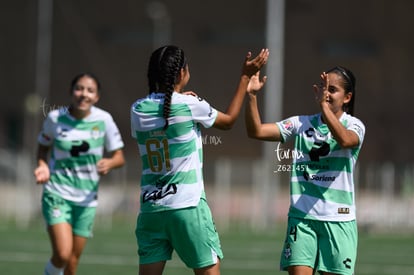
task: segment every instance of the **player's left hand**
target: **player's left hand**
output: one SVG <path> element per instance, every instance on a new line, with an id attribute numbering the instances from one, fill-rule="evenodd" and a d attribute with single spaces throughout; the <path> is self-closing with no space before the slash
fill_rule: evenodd
<path id="1" fill-rule="evenodd" d="M 103 158 L 97 162 L 97 169 L 99 174 L 104 175 L 108 174 L 111 169 L 111 160 L 106 158 Z"/>

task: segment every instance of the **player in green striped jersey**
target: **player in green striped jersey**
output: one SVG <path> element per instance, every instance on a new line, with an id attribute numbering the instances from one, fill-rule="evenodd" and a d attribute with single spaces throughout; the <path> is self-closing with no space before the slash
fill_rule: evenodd
<path id="1" fill-rule="evenodd" d="M 136 233 L 138 244 L 139 263 L 139 275 L 153 275 L 162 274 L 166 261 L 170 259 L 174 249 L 187 266 L 193 269 L 195 274 L 220 274 L 219 260 L 223 257 L 218 237 L 205 196 L 202 170 L 203 160 L 201 127 L 208 128 L 230 129 L 234 123 L 239 114 L 250 78 L 265 64 L 269 53 L 267 49 L 262 50 L 253 60 L 249 52 L 246 57 L 238 87 L 226 112 L 220 112 L 193 93 L 183 92 L 190 78 L 189 68 L 183 50 L 175 46 L 164 46 L 154 51 L 151 56 L 148 68 L 149 95 L 136 101 L 131 107 L 131 121 L 132 135 L 137 141 L 142 163 L 140 211 L 137 221 Z"/>
<path id="2" fill-rule="evenodd" d="M 122 149 L 124 145 L 117 127 L 111 115 L 107 112 L 94 106 L 99 99 L 99 93 L 100 85 L 96 77 L 89 73 L 83 73 L 76 76 L 71 84 L 71 91 L 72 101 L 69 107 L 52 110 L 45 119 L 42 129 L 38 137 L 39 146 L 37 159 L 38 165 L 34 172 L 37 183 L 43 184 L 42 210 L 48 227 L 48 231 L 52 245 L 53 254 L 45 269 L 45 274 L 49 275 L 68 274 L 76 274 L 79 259 L 88 238 L 92 233 L 92 227 L 96 211 L 99 180 L 100 175 L 105 175 L 112 169 L 122 166 L 124 162 Z M 103 158 L 104 150 L 111 152 L 111 157 Z M 47 160 L 50 151 L 50 161 Z"/>
<path id="3" fill-rule="evenodd" d="M 285 142 L 295 138 L 294 149 L 298 157 L 292 160 L 290 185 L 291 203 L 288 216 L 288 226 L 286 240 L 281 258 L 281 269 L 286 270 L 292 275 L 298 274 L 311 275 L 317 270 L 323 274 L 353 274 L 355 265 L 357 248 L 357 231 L 355 207 L 354 182 L 354 168 L 363 142 L 365 131 L 365 126 L 360 120 L 353 116 L 353 109 L 355 94 L 355 78 L 351 71 L 343 67 L 337 66 L 321 74 L 322 83 L 314 86 L 315 98 L 320 109 L 320 114 L 295 116 L 276 123 L 262 123 L 258 110 L 256 95 L 264 84 L 266 79 L 260 80 L 258 74 L 252 78 L 248 88 L 249 100 L 246 107 L 246 125 L 249 137 L 261 140 Z"/>

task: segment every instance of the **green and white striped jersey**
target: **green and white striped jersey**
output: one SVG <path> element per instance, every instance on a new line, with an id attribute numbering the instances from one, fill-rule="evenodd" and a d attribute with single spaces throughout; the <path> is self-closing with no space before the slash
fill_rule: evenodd
<path id="1" fill-rule="evenodd" d="M 102 158 L 105 149 L 109 152 L 123 148 L 124 144 L 118 129 L 111 115 L 107 112 L 99 108 L 93 106 L 89 115 L 85 119 L 78 120 L 71 116 L 66 108 L 51 111 L 43 123 L 43 127 L 38 137 L 38 142 L 42 145 L 52 147 L 51 154 L 51 158 L 49 162 L 50 174 L 50 180 L 44 185 L 44 189 L 59 195 L 64 199 L 72 201 L 77 205 L 95 207 L 97 204 L 98 185 L 100 176 L 97 171 L 96 163 Z"/>
<path id="2" fill-rule="evenodd" d="M 354 220 L 356 216 L 353 173 L 356 161 L 362 145 L 365 132 L 365 126 L 360 120 L 344 112 L 340 120 L 344 127 L 355 132 L 359 138 L 359 144 L 356 148 L 342 149 L 332 135 L 327 125 L 322 123 L 320 114 L 305 116 L 294 116 L 277 123 L 284 142 L 295 136 L 295 157 L 292 166 L 290 188 L 291 203 L 288 215 L 292 217 L 330 221 L 347 221 Z"/>
<path id="3" fill-rule="evenodd" d="M 152 212 L 183 208 L 197 205 L 201 197 L 205 196 L 202 167 L 203 162 L 202 139 L 200 125 L 207 128 L 212 126 L 217 116 L 217 111 L 201 98 L 174 92 L 171 99 L 171 111 L 169 119 L 169 125 L 166 131 L 162 130 L 166 121 L 163 117 L 164 93 L 152 93 L 146 97 L 138 100 L 131 106 L 131 126 L 132 136 L 136 139 L 142 162 L 141 189 L 141 212 Z"/>

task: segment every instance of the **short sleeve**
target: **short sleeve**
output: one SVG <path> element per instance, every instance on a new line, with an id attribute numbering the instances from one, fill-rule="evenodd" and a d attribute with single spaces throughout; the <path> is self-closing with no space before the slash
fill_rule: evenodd
<path id="1" fill-rule="evenodd" d="M 296 115 L 295 117 L 291 117 L 283 120 L 279 122 L 275 122 L 278 127 L 279 128 L 282 139 L 282 142 L 286 142 L 290 140 L 294 136 L 297 131 L 298 125 L 298 118 Z"/>
<path id="2" fill-rule="evenodd" d="M 211 127 L 214 123 L 217 117 L 218 113 L 218 111 L 214 108 L 206 101 L 200 97 L 188 96 L 189 100 L 188 105 L 191 111 L 192 117 L 194 121 L 201 124 L 206 128 L 207 128 Z"/>
<path id="3" fill-rule="evenodd" d="M 56 124 L 53 119 L 52 113 L 49 113 L 48 115 L 43 122 L 42 128 L 38 136 L 38 143 L 45 146 L 49 146 L 53 143 L 54 137 L 53 133 Z"/>
<path id="4" fill-rule="evenodd" d="M 118 128 L 112 117 L 108 113 L 108 116 L 105 121 L 106 126 L 105 139 L 105 149 L 109 152 L 111 152 L 120 149 L 124 147 L 124 143 L 123 142 L 122 137 Z"/>
<path id="5" fill-rule="evenodd" d="M 354 117 L 353 117 L 348 126 L 347 127 L 348 130 L 354 131 L 357 135 L 359 139 L 359 142 L 360 146 L 363 142 L 365 133 L 365 125 L 358 119 Z"/>

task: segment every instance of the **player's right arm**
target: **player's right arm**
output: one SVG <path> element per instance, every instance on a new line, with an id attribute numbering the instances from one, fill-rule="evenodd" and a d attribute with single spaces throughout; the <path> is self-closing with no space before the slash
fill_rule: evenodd
<path id="1" fill-rule="evenodd" d="M 242 72 L 240 80 L 234 96 L 225 112 L 218 112 L 217 117 L 214 123 L 213 127 L 223 130 L 227 130 L 232 128 L 240 112 L 249 82 L 251 77 L 257 73 L 266 63 L 269 56 L 269 49 L 262 49 L 261 51 L 255 58 L 251 59 L 251 54 L 250 52 L 246 55 L 244 63 L 242 68 Z"/>
<path id="2" fill-rule="evenodd" d="M 50 172 L 47 159 L 49 150 L 49 148 L 50 147 L 39 144 L 37 154 L 37 166 L 34 171 L 34 174 L 36 181 L 37 184 L 41 184 L 45 183 L 49 180 L 50 176 Z"/>
<path id="3" fill-rule="evenodd" d="M 246 106 L 245 117 L 245 121 L 247 133 L 248 137 L 261 140 L 272 141 L 282 141 L 281 133 L 278 126 L 274 123 L 262 123 L 260 115 L 257 104 L 257 95 L 258 91 L 262 88 L 266 80 L 265 76 L 261 82 L 260 79 L 259 72 L 251 77 L 247 90 L 248 98 Z"/>

